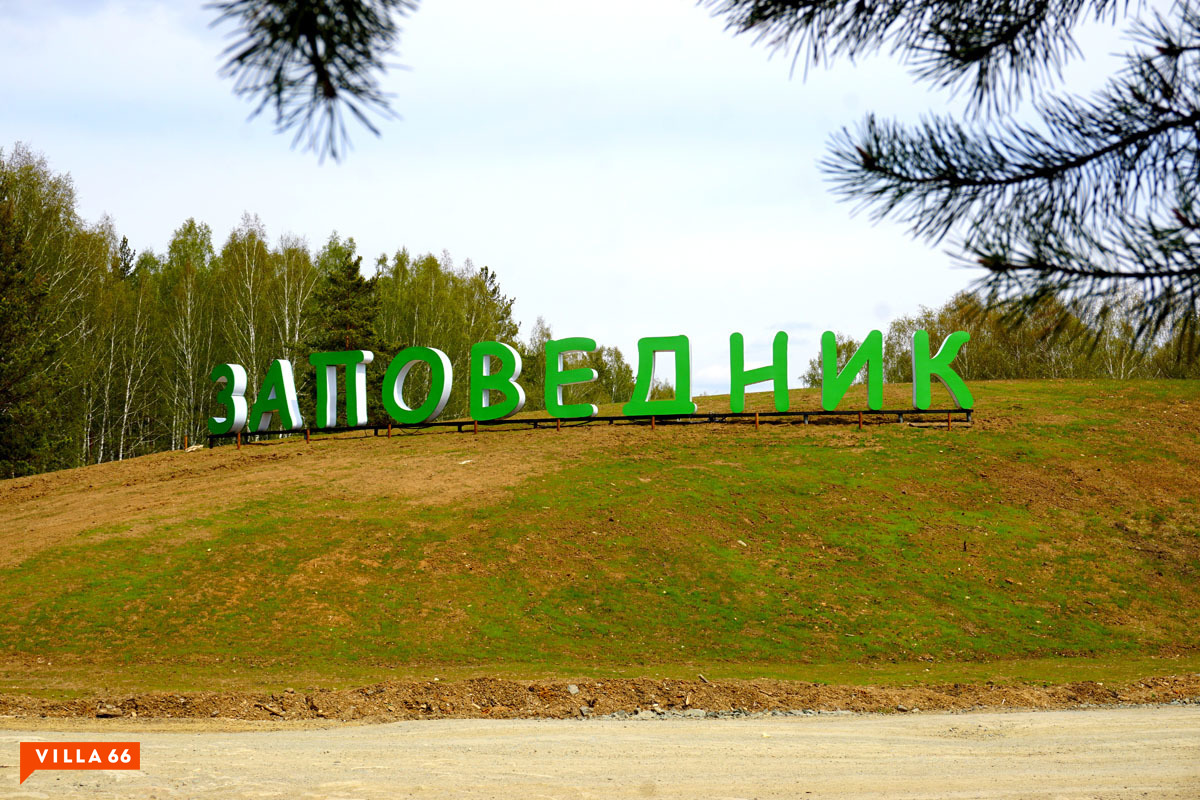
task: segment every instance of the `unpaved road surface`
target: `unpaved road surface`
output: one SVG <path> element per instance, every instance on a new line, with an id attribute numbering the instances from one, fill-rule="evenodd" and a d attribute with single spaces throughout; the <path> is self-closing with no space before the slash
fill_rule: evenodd
<path id="1" fill-rule="evenodd" d="M 190 723 L 138 725 L 123 719 L 117 725 L 75 724 L 0 730 L 0 796 L 15 798 L 520 798 L 922 798 L 1200 798 L 1200 708 L 1183 706 L 1035 712 L 747 718 L 734 720 L 431 720 L 373 725 L 217 732 Z M 36 772 L 21 786 L 16 772 L 19 740 L 132 740 L 143 743 L 140 772 Z"/>

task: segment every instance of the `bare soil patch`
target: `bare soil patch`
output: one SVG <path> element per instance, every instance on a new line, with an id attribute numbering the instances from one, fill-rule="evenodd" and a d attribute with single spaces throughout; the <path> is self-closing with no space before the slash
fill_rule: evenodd
<path id="1" fill-rule="evenodd" d="M 21 719 L 34 717 L 55 718 L 201 719 L 249 721 L 375 721 L 458 718 L 572 718 L 647 711 L 666 714 L 690 710 L 749 713 L 800 710 L 869 712 L 960 711 L 984 709 L 1051 709 L 1175 702 L 1200 705 L 1200 674 L 1153 677 L 1115 684 L 1086 681 L 1055 685 L 1027 683 L 985 684 L 951 684 L 899 687 L 824 685 L 798 681 L 756 680 L 735 681 L 630 679 L 578 681 L 519 681 L 491 678 L 456 681 L 385 682 L 348 690 L 294 689 L 276 693 L 220 692 L 101 695 L 75 700 L 51 700 L 23 695 L 0 694 L 0 716 Z"/>
<path id="2" fill-rule="evenodd" d="M 594 435 L 600 430 L 576 431 L 569 437 L 556 437 L 543 431 L 489 430 L 477 436 L 442 433 L 395 434 L 391 437 L 349 434 L 314 438 L 310 445 L 300 437 L 194 451 L 176 451 L 0 482 L 0 567 L 16 564 L 83 531 L 108 526 L 131 536 L 159 525 L 184 521 L 197 512 L 233 507 L 282 491 L 344 499 L 363 497 L 442 505 L 485 495 L 519 484 L 530 476 L 576 460 L 594 448 L 619 446 L 620 439 Z"/>

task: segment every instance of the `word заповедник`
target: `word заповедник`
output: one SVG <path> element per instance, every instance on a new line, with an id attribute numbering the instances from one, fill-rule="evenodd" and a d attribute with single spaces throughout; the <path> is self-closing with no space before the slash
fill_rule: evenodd
<path id="1" fill-rule="evenodd" d="M 292 366 L 288 360 L 277 359 L 270 364 L 251 408 L 245 398 L 247 371 L 239 364 L 218 364 L 209 375 L 218 388 L 217 402 L 225 407 L 225 415 L 208 419 L 208 432 L 217 435 L 241 431 L 264 432 L 278 414 L 281 430 L 298 430 L 305 427 L 300 413 Z M 436 348 L 415 346 L 400 351 L 388 365 L 383 379 L 382 402 L 391 419 L 402 426 L 434 421 L 445 408 L 453 383 L 453 369 L 447 355 Z M 632 399 L 621 408 L 624 416 L 685 415 L 697 411 L 690 392 L 690 344 L 686 336 L 645 337 L 638 341 L 638 366 Z M 474 344 L 470 352 L 469 400 L 470 418 L 479 422 L 502 419 L 521 411 L 527 398 L 519 382 L 523 360 L 511 345 L 491 341 Z M 316 428 L 337 427 L 338 370 L 343 371 L 346 419 L 349 428 L 367 425 L 366 367 L 375 359 L 371 351 L 316 352 L 308 358 L 316 373 Z M 867 369 L 868 409 L 882 409 L 883 335 L 876 329 L 867 336 L 842 370 L 838 371 L 835 334 L 827 331 L 822 336 L 822 408 L 833 412 L 862 369 Z M 913 407 L 923 411 L 930 407 L 932 378 L 940 379 L 959 408 L 973 409 L 973 398 L 961 377 L 949 365 L 970 337 L 966 331 L 950 333 L 935 354 L 930 354 L 928 332 L 918 329 L 912 338 Z M 590 367 L 566 368 L 565 355 L 595 351 L 597 342 L 584 336 L 550 340 L 545 343 L 545 408 L 551 417 L 563 419 L 589 418 L 599 413 L 594 403 L 563 403 L 563 387 L 595 381 L 598 373 Z M 771 365 L 746 370 L 743 335 L 730 334 L 730 410 L 735 413 L 744 411 L 746 387 L 761 383 L 772 382 L 776 411 L 788 411 L 787 333 L 779 332 L 773 340 Z M 649 399 L 656 357 L 660 353 L 675 354 L 675 397 L 666 399 Z M 402 389 L 411 370 L 419 364 L 429 369 L 429 388 L 425 400 L 414 408 L 405 402 Z"/>

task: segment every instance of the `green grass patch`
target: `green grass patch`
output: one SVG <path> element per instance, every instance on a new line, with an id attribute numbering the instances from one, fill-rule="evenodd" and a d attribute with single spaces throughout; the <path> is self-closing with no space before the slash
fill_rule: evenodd
<path id="1" fill-rule="evenodd" d="M 500 490 L 446 503 L 282 490 L 127 532 L 121 525 L 91 528 L 0 571 L 0 674 L 7 690 L 69 692 L 97 683 L 132 688 L 243 688 L 282 683 L 342 684 L 385 677 L 636 675 L 793 678 L 845 683 L 1131 676 L 1161 663 L 1195 666 L 1200 538 L 1194 480 L 1196 426 L 1156 430 L 1143 424 L 1166 404 L 1197 401 L 1200 389 L 1188 381 L 1146 386 L 1090 382 L 986 383 L 978 387 L 978 423 L 951 431 L 903 426 L 728 426 L 597 433 L 586 440 L 587 453 Z M 404 441 L 414 454 L 447 440 L 417 435 Z"/>

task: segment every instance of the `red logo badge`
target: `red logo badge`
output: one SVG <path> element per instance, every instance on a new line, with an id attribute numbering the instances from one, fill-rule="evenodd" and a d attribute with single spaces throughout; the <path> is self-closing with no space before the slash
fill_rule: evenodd
<path id="1" fill-rule="evenodd" d="M 140 742 L 21 742 L 19 777 L 22 784 L 35 770 L 136 770 L 140 768 Z"/>

